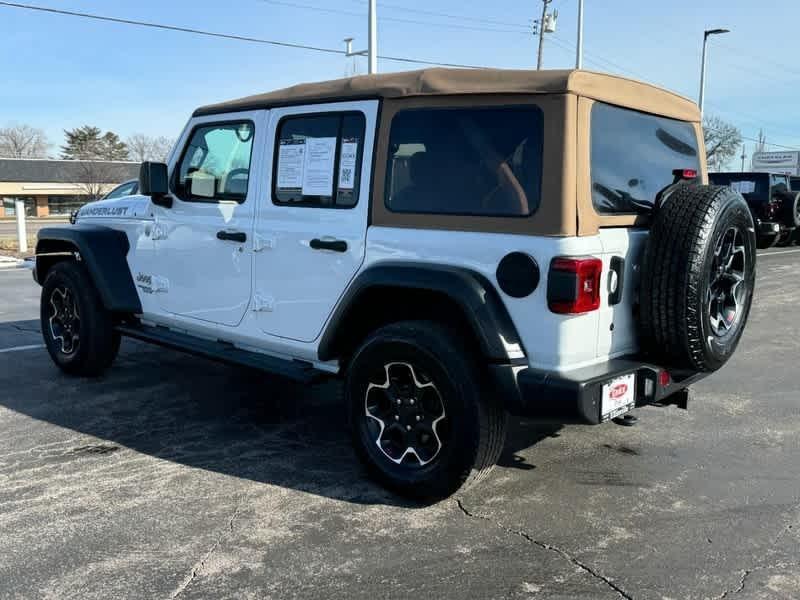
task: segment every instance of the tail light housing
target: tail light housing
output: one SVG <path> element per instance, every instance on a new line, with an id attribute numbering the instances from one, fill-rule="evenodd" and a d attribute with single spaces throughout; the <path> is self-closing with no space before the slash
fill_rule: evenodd
<path id="1" fill-rule="evenodd" d="M 558 314 L 581 314 L 597 310 L 600 305 L 600 283 L 603 265 L 600 259 L 592 257 L 557 257 L 552 260 L 548 278 L 548 305 L 551 311 Z"/>

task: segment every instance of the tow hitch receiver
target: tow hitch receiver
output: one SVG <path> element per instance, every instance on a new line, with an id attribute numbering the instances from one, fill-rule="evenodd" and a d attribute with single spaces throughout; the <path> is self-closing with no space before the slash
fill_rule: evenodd
<path id="1" fill-rule="evenodd" d="M 688 410 L 688 404 L 690 396 L 690 391 L 688 388 L 684 388 L 662 399 L 658 404 L 665 406 L 674 405 L 681 409 Z"/>

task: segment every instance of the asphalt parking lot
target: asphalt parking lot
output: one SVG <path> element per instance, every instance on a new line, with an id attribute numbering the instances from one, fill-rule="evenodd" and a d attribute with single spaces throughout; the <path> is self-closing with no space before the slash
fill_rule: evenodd
<path id="1" fill-rule="evenodd" d="M 478 488 L 429 508 L 406 503 L 368 482 L 350 449 L 335 383 L 308 388 L 279 384 L 268 377 L 126 340 L 114 369 L 101 379 L 86 381 L 60 375 L 45 354 L 38 331 L 38 289 L 25 269 L 0 271 L 0 598 L 590 598 L 595 599 L 800 598 L 800 323 L 795 316 L 800 297 L 800 250 L 779 250 L 760 257 L 757 295 L 748 328 L 737 355 L 724 369 L 695 387 L 689 412 L 674 407 L 639 409 L 637 427 L 538 427 L 515 419 L 501 464 Z"/>

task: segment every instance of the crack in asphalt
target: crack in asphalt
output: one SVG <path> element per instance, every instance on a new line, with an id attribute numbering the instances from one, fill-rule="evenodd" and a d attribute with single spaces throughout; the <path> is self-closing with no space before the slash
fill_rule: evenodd
<path id="1" fill-rule="evenodd" d="M 32 329 L 13 324 L 6 324 L 12 328 L 22 332 L 27 332 L 40 334 L 42 332 L 38 329 Z"/>
<path id="2" fill-rule="evenodd" d="M 744 569 L 740 571 L 741 574 L 739 583 L 737 587 L 733 589 L 727 589 L 721 594 L 714 597 L 713 600 L 722 600 L 736 594 L 740 593 L 746 585 L 748 577 L 758 571 L 777 569 L 800 566 L 800 562 L 782 562 L 771 565 L 757 566 L 748 569 Z"/>
<path id="3" fill-rule="evenodd" d="M 742 570 L 739 584 L 737 588 L 733 589 L 726 590 L 720 595 L 715 597 L 714 600 L 722 600 L 730 595 L 736 594 L 742 591 L 746 584 L 746 580 L 753 572 L 752 568 L 746 570 Z"/>
<path id="4" fill-rule="evenodd" d="M 242 507 L 243 497 L 240 497 L 237 501 L 234 511 L 229 520 L 226 528 L 220 534 L 212 546 L 200 560 L 195 563 L 187 576 L 170 595 L 170 599 L 173 600 L 181 595 L 192 583 L 203 568 L 209 559 L 217 550 L 224 540 L 232 534 L 234 530 L 234 526 Z"/>
<path id="5" fill-rule="evenodd" d="M 470 512 L 464 505 L 460 499 L 456 499 L 457 505 L 463 514 L 471 518 L 484 520 L 493 524 L 507 533 L 521 537 L 527 541 L 543 549 L 557 554 L 589 575 L 601 582 L 614 591 L 622 598 L 626 600 L 633 600 L 632 596 L 611 580 L 597 571 L 592 567 L 584 563 L 561 548 L 534 538 L 525 532 L 506 527 L 501 523 L 484 516 Z"/>

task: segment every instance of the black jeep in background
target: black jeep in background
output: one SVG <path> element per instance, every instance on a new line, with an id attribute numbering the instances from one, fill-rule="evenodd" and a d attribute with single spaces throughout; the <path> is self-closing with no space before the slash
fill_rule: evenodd
<path id="1" fill-rule="evenodd" d="M 768 248 L 774 245 L 788 245 L 792 243 L 796 229 L 800 228 L 800 192 L 792 189 L 788 175 L 757 172 L 728 172 L 724 173 L 709 173 L 710 184 L 730 187 L 742 194 L 750 208 L 756 227 L 758 248 Z"/>

